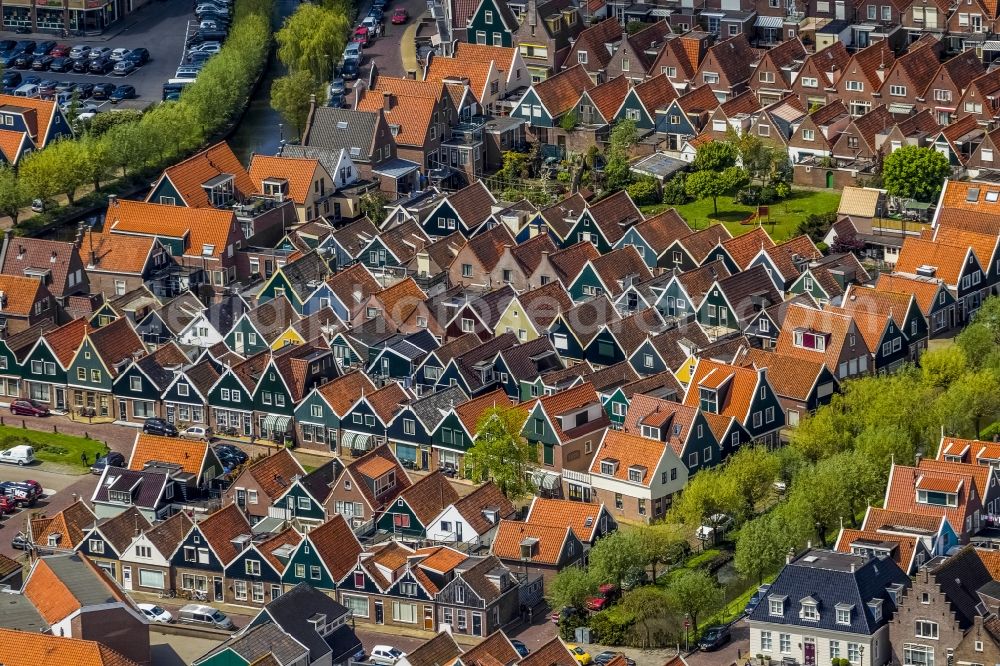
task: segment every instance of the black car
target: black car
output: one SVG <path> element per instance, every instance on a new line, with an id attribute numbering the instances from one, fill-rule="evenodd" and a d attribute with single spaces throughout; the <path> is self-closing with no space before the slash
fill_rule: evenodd
<path id="1" fill-rule="evenodd" d="M 90 61 L 88 57 L 83 57 L 73 60 L 72 71 L 78 73 L 86 73 L 89 71 Z"/>
<path id="2" fill-rule="evenodd" d="M 37 44 L 32 40 L 20 40 L 15 44 L 14 51 L 16 53 L 34 53 L 35 48 Z"/>
<path id="3" fill-rule="evenodd" d="M 718 649 L 730 641 L 731 635 L 729 626 L 712 626 L 707 629 L 698 643 L 698 647 L 704 651 L 712 651 Z"/>
<path id="4" fill-rule="evenodd" d="M 143 425 L 143 432 L 154 435 L 177 436 L 178 432 L 177 428 L 172 424 L 160 418 L 147 418 Z M 93 94 L 94 99 L 107 99 L 116 88 L 115 84 L 105 83 L 95 86 Z"/>
<path id="5" fill-rule="evenodd" d="M 126 466 L 126 460 L 123 454 L 113 451 L 96 460 L 90 469 L 93 474 L 101 474 L 107 466 L 123 468 Z"/>
<path id="6" fill-rule="evenodd" d="M 224 31 L 199 30 L 188 40 L 187 47 L 207 41 L 211 41 L 224 42 L 228 34 Z"/>
<path id="7" fill-rule="evenodd" d="M 0 53 L 11 51 L 15 48 L 16 44 L 15 40 L 0 40 Z"/>
<path id="8" fill-rule="evenodd" d="M 55 59 L 53 56 L 46 54 L 44 55 L 36 56 L 33 61 L 31 67 L 33 70 L 42 71 L 49 69 L 52 63 Z"/>
<path id="9" fill-rule="evenodd" d="M 359 72 L 359 63 L 357 59 L 352 58 L 345 61 L 341 70 L 341 76 L 346 80 L 354 80 L 358 78 Z"/>
<path id="10" fill-rule="evenodd" d="M 92 96 L 94 90 L 95 84 L 87 82 L 78 83 L 74 89 L 77 95 L 80 100 L 86 99 Z"/>
<path id="11" fill-rule="evenodd" d="M 115 63 L 109 58 L 105 56 L 101 56 L 90 61 L 89 68 L 90 73 L 95 74 L 107 74 L 112 71 Z"/>
<path id="12" fill-rule="evenodd" d="M 4 88 L 15 88 L 21 84 L 22 80 L 22 75 L 16 71 L 8 71 L 4 73 L 0 82 Z"/>
<path id="13" fill-rule="evenodd" d="M 636 662 L 622 653 L 608 650 L 610 651 L 605 651 L 593 656 L 593 663 L 599 666 L 604 666 L 619 655 L 623 656 L 625 658 L 627 666 L 636 666 Z"/>
<path id="14" fill-rule="evenodd" d="M 72 68 L 73 62 L 69 57 L 54 57 L 49 65 L 49 70 L 53 72 L 67 72 Z"/>
<path id="15" fill-rule="evenodd" d="M 119 85 L 111 94 L 109 98 L 112 103 L 117 103 L 126 99 L 132 99 L 136 97 L 136 91 L 133 85 Z"/>
<path id="16" fill-rule="evenodd" d="M 150 58 L 148 50 L 142 47 L 132 49 L 125 59 L 131 61 L 138 67 L 140 67 L 148 62 Z"/>
<path id="17" fill-rule="evenodd" d="M 54 41 L 43 41 L 38 43 L 34 49 L 33 53 L 37 55 L 40 54 L 47 54 L 58 44 Z"/>
<path id="18" fill-rule="evenodd" d="M 22 70 L 31 68 L 34 58 L 32 54 L 28 52 L 22 52 L 14 59 L 14 67 Z"/>
<path id="19" fill-rule="evenodd" d="M 10 54 L 8 55 L 0 56 L 0 66 L 4 69 L 8 69 L 12 68 L 19 54 Z"/>
<path id="20" fill-rule="evenodd" d="M 530 651 L 525 644 L 521 641 L 517 639 L 509 639 L 512 645 L 521 658 L 525 657 L 529 655 Z"/>
<path id="21" fill-rule="evenodd" d="M 234 445 L 226 444 L 216 444 L 214 449 L 217 456 L 223 464 L 229 467 L 234 467 L 247 461 L 249 457 L 246 453 Z"/>

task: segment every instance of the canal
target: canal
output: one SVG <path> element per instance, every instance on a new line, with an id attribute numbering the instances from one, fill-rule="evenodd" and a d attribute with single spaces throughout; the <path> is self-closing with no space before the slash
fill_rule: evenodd
<path id="1" fill-rule="evenodd" d="M 286 74 L 286 70 L 275 54 L 270 59 L 263 79 L 257 89 L 240 123 L 228 140 L 235 153 L 244 164 L 248 164 L 253 153 L 275 155 L 282 139 L 281 117 L 270 105 L 270 94 L 273 81 Z M 272 19 L 275 32 L 281 27 L 286 17 L 292 14 L 299 4 L 299 0 L 276 0 L 274 12 Z"/>

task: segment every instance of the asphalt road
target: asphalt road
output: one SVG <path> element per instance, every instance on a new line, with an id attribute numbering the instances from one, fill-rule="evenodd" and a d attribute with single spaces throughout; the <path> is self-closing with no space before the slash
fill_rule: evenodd
<path id="1" fill-rule="evenodd" d="M 124 101 L 119 106 L 126 108 L 143 108 L 162 99 L 162 86 L 175 73 L 184 52 L 185 32 L 189 20 L 194 20 L 193 7 L 188 0 L 169 0 L 150 3 L 112 27 L 106 34 L 96 37 L 72 37 L 64 39 L 49 35 L 16 35 L 8 31 L 0 33 L 0 37 L 7 39 L 55 40 L 59 43 L 122 48 L 146 47 L 150 53 L 150 62 L 125 77 L 107 75 L 22 71 L 22 75 L 33 74 L 45 79 L 79 82 L 129 84 L 136 88 L 138 98 Z M 101 112 L 115 106 L 105 102 L 100 105 Z M 85 99 L 84 104 L 99 104 Z"/>

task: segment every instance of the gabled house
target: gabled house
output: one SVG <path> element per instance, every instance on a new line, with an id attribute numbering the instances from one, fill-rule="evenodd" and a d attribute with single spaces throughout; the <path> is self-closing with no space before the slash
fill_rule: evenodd
<path id="1" fill-rule="evenodd" d="M 567 292 L 576 304 L 597 296 L 605 295 L 612 299 L 616 298 L 632 284 L 641 282 L 652 277 L 649 269 L 633 245 L 625 245 L 618 249 L 607 252 L 595 259 L 587 262 L 567 286 Z"/>
<path id="2" fill-rule="evenodd" d="M 344 171 L 331 175 L 317 158 L 263 155 L 253 154 L 247 172 L 257 191 L 268 197 L 272 197 L 279 201 L 290 200 L 294 203 L 298 220 L 304 223 L 330 213 L 330 198 L 337 189 L 338 183 L 346 183 L 354 181 L 356 168 L 345 154 L 346 162 L 339 168 Z"/>
<path id="3" fill-rule="evenodd" d="M 887 106 L 880 105 L 852 121 L 844 130 L 833 144 L 832 155 L 834 159 L 846 164 L 868 163 L 877 158 L 880 153 L 877 137 L 878 133 L 891 127 L 894 123 L 893 117 Z"/>
<path id="4" fill-rule="evenodd" d="M 228 144 L 222 141 L 164 170 L 146 198 L 147 202 L 194 208 L 216 208 L 235 201 L 242 202 L 251 196 L 261 192 Z"/>
<path id="5" fill-rule="evenodd" d="M 829 368 L 818 360 L 808 360 L 761 349 L 749 349 L 744 351 L 740 358 L 740 363 L 748 367 L 757 368 L 767 368 L 769 379 L 784 410 L 787 425 L 793 427 L 798 425 L 802 416 L 813 413 L 820 406 L 829 403 L 834 393 L 839 391 L 839 383 Z"/>
<path id="6" fill-rule="evenodd" d="M 908 276 L 935 278 L 943 282 L 956 300 L 956 322 L 966 321 L 981 305 L 985 290 L 987 268 L 970 245 L 955 245 L 912 237 L 907 237 L 903 242 L 895 268 L 896 272 Z"/>
<path id="7" fill-rule="evenodd" d="M 503 494 L 498 486 L 491 481 L 487 481 L 465 496 L 455 500 L 445 507 L 425 525 L 426 538 L 433 542 L 472 544 L 478 546 L 490 546 L 497 525 L 500 520 L 513 518 L 516 513 L 514 505 Z"/>
<path id="8" fill-rule="evenodd" d="M 3 261 L 0 272 L 5 275 L 29 277 L 39 280 L 60 304 L 65 306 L 71 295 L 91 293 L 81 254 L 81 249 L 76 242 L 56 241 L 22 236 L 5 239 L 6 249 L 3 253 Z"/>
<path id="9" fill-rule="evenodd" d="M 835 97 L 842 100 L 853 117 L 861 117 L 870 112 L 875 105 L 875 97 L 885 80 L 885 76 L 895 61 L 895 56 L 887 41 L 877 41 L 854 53 L 844 67 L 843 71 L 833 86 L 835 90 Z M 833 98 L 828 96 L 827 102 Z"/>
<path id="10" fill-rule="evenodd" d="M 88 557 L 92 562 L 105 571 L 112 580 L 121 583 L 119 560 L 125 553 L 137 532 L 149 530 L 152 525 L 139 510 L 133 506 L 115 516 L 107 518 L 96 523 L 89 529 L 78 546 L 76 551 Z"/>
<path id="11" fill-rule="evenodd" d="M 611 80 L 620 76 L 637 84 L 650 76 L 654 77 L 659 73 L 652 70 L 653 62 L 671 33 L 670 24 L 665 20 L 658 20 L 631 34 L 623 34 L 620 45 L 607 65 L 607 78 Z"/>
<path id="12" fill-rule="evenodd" d="M 457 230 L 468 238 L 476 234 L 492 213 L 492 205 L 496 203 L 495 198 L 481 181 L 476 181 L 464 188 L 448 195 L 440 201 L 422 222 L 423 231 L 431 238 L 443 237 Z"/>
<path id="13" fill-rule="evenodd" d="M 582 502 L 578 498 L 568 500 L 538 497 L 532 498 L 524 522 L 545 525 L 553 525 L 568 524 L 580 540 L 586 546 L 591 547 L 601 538 L 618 529 L 617 523 L 605 504 L 586 500 Z"/>
<path id="14" fill-rule="evenodd" d="M 99 518 L 113 517 L 133 507 L 138 509 L 149 522 L 157 521 L 169 515 L 176 509 L 174 502 L 182 501 L 179 485 L 171 476 L 172 471 L 165 467 L 153 467 L 141 470 L 133 470 L 107 466 L 103 471 L 91 498 L 95 514 Z"/>
<path id="15" fill-rule="evenodd" d="M 661 256 L 672 243 L 690 234 L 691 231 L 687 224 L 674 208 L 670 208 L 657 215 L 638 222 L 627 229 L 622 237 L 615 245 L 616 250 L 627 244 L 633 246 L 651 271 L 656 270 Z"/>
<path id="16" fill-rule="evenodd" d="M 790 555 L 785 566 L 748 619 L 751 652 L 766 654 L 792 654 L 796 660 L 826 662 L 835 657 L 860 660 L 863 652 L 874 663 L 886 663 L 890 657 L 889 622 L 896 610 L 896 604 L 910 583 L 909 577 L 892 561 L 824 550 L 811 549 L 797 556 Z"/>
<path id="17" fill-rule="evenodd" d="M 567 470 L 582 472 L 587 469 L 594 451 L 609 423 L 599 395 L 591 383 L 583 383 L 571 388 L 539 398 L 530 409 L 521 435 L 539 448 L 539 461 L 546 476 L 553 476 L 557 478 Z"/>
<path id="18" fill-rule="evenodd" d="M 893 320 L 904 337 L 907 350 L 906 358 L 915 362 L 927 347 L 928 341 L 927 323 L 913 295 L 851 284 L 842 300 L 842 308 L 853 313 L 861 312 L 888 320 Z"/>
<path id="19" fill-rule="evenodd" d="M 696 406 L 705 412 L 732 417 L 743 426 L 754 440 L 766 443 L 777 441 L 778 434 L 785 424 L 784 412 L 767 376 L 767 368 L 751 369 L 718 362 L 707 358 L 701 358 L 697 362 L 686 390 L 683 404 L 692 407 Z"/>
<path id="20" fill-rule="evenodd" d="M 396 537 L 406 540 L 419 540 L 427 537 L 427 528 L 440 512 L 460 498 L 458 494 L 441 470 L 437 470 L 420 479 L 400 493 L 394 503 L 377 519 L 376 528 L 391 533 Z"/>
<path id="21" fill-rule="evenodd" d="M 721 259 L 730 263 L 726 266 L 732 271 L 738 270 L 720 244 L 733 236 L 723 224 L 713 224 L 703 229 L 694 231 L 670 244 L 658 263 L 659 267 L 665 269 L 678 269 L 683 272 L 697 268 L 707 262 Z"/>
<path id="22" fill-rule="evenodd" d="M 719 339 L 734 331 L 742 331 L 753 317 L 762 310 L 782 301 L 781 293 L 776 289 L 767 269 L 763 265 L 757 264 L 743 271 L 715 281 L 708 289 L 696 309 L 697 320 L 711 339 Z"/>
<path id="23" fill-rule="evenodd" d="M 363 550 L 354 532 L 344 516 L 334 513 L 328 520 L 306 532 L 301 540 L 289 557 L 289 561 L 283 576 L 283 582 L 286 587 L 306 582 L 313 587 L 331 593 L 336 589 L 336 585 L 356 563 Z"/>
<path id="24" fill-rule="evenodd" d="M 799 74 L 800 68 L 804 67 L 807 52 L 800 39 L 795 38 L 786 40 L 767 50 L 754 68 L 754 72 L 748 83 L 749 88 L 754 91 L 763 106 L 767 106 L 782 99 L 792 92 L 792 84 Z"/>
<path id="25" fill-rule="evenodd" d="M 190 496 L 196 497 L 199 491 L 206 491 L 213 480 L 223 472 L 223 467 L 215 451 L 207 442 L 177 438 L 171 438 L 138 432 L 136 436 L 127 466 L 131 470 L 140 471 L 153 468 L 163 468 L 171 471 L 171 478 L 180 485 L 178 489 L 185 500 Z"/>
<path id="26" fill-rule="evenodd" d="M 791 86 L 792 92 L 799 95 L 801 101 L 810 110 L 824 106 L 837 99 L 836 86 L 851 57 L 844 42 L 837 40 L 828 46 L 806 56 L 805 60 Z"/>
<path id="27" fill-rule="evenodd" d="M 333 513 L 342 515 L 355 529 L 368 521 L 372 522 L 385 511 L 401 492 L 411 485 L 409 477 L 387 445 L 382 445 L 374 448 L 347 465 L 343 473 L 334 481 L 327 505 L 328 512 L 333 507 Z"/>
<path id="28" fill-rule="evenodd" d="M 190 571 L 175 577 L 173 558 L 193 528 L 193 521 L 182 511 L 137 534 L 130 532 L 130 541 L 119 557 L 120 570 L 119 577 L 124 589 L 153 594 L 167 592 L 176 586 L 184 590 L 197 590 L 209 595 L 209 582 L 213 579 L 203 571 L 200 575 Z M 201 547 L 189 544 L 181 554 L 181 559 L 186 562 L 210 561 L 209 549 L 202 542 Z M 214 591 L 214 600 L 219 601 L 222 597 L 220 568 L 218 586 Z"/>
<path id="29" fill-rule="evenodd" d="M 858 325 L 849 314 L 826 310 L 819 310 L 801 305 L 788 308 L 775 347 L 777 353 L 803 359 L 822 361 L 838 380 L 869 372 L 872 351 L 868 347 Z"/>
<path id="30" fill-rule="evenodd" d="M 3 131 L 3 160 L 13 167 L 24 154 L 33 150 L 41 150 L 52 142 L 64 137 L 72 138 L 74 133 L 67 117 L 58 103 L 52 99 L 46 100 L 5 94 L 0 96 L 0 108 L 5 115 L 5 127 Z"/>
<path id="31" fill-rule="evenodd" d="M 496 534 L 489 553 L 510 566 L 515 566 L 530 574 L 540 574 L 549 581 L 560 569 L 582 562 L 585 552 L 584 546 L 571 527 L 563 525 L 546 525 L 509 520 L 500 520 Z"/>
<path id="32" fill-rule="evenodd" d="M 134 330 L 129 320 L 123 317 L 115 320 L 108 325 L 86 332 L 67 369 L 67 381 L 72 404 L 79 409 L 84 407 L 96 410 L 97 415 L 106 417 L 112 414 L 112 387 L 114 379 L 132 360 L 145 354 L 145 346 Z"/>
<path id="33" fill-rule="evenodd" d="M 742 33 L 721 41 L 710 47 L 700 64 L 693 80 L 694 86 L 709 85 L 719 102 L 724 102 L 740 93 L 747 88 L 755 59 L 746 35 Z"/>
<path id="34" fill-rule="evenodd" d="M 572 45 L 563 65 L 564 70 L 580 65 L 596 85 L 610 78 L 608 74 L 613 55 L 622 42 L 624 34 L 621 24 L 616 21 L 603 21 L 593 24 L 579 34 L 576 40 Z"/>
<path id="35" fill-rule="evenodd" d="M 524 94 L 511 111 L 511 116 L 524 118 L 529 124 L 529 137 L 542 144 L 544 150 L 553 150 L 544 146 L 555 146 L 555 152 L 559 152 L 558 136 L 558 124 L 562 116 L 571 111 L 583 92 L 593 87 L 595 83 L 581 64 L 566 69 L 530 87 Z"/>
<path id="36" fill-rule="evenodd" d="M 945 517 L 954 530 L 959 543 L 968 543 L 970 538 L 981 529 L 984 496 L 978 485 L 974 466 L 951 463 L 937 463 L 950 466 L 943 470 L 916 467 L 893 464 L 888 480 L 884 503 L 885 508 L 891 511 L 938 517 Z"/>
<path id="37" fill-rule="evenodd" d="M 568 0 L 550 0 L 546 2 L 535 0 L 528 0 L 515 33 L 514 37 L 531 78 L 532 83 L 540 82 L 560 69 L 571 45 L 585 27 L 580 9 Z"/>
<path id="38" fill-rule="evenodd" d="M 875 287 L 876 291 L 884 291 L 903 294 L 912 294 L 924 320 L 924 327 L 929 336 L 937 335 L 951 328 L 955 321 L 955 299 L 945 284 L 936 280 L 895 274 L 880 274 Z"/>
<path id="39" fill-rule="evenodd" d="M 137 360 L 133 360 L 117 375 L 112 384 L 112 392 L 117 402 L 117 415 L 119 420 L 141 423 L 147 418 L 154 416 L 162 416 L 161 397 L 174 380 L 174 372 L 189 364 L 188 358 L 177 344 L 170 342 Z M 180 422 L 204 423 L 204 408 L 202 404 L 198 410 L 197 419 L 193 419 L 190 411 Z"/>
<path id="40" fill-rule="evenodd" d="M 190 589 L 205 591 L 211 590 L 211 598 L 218 601 L 225 600 L 224 570 L 243 550 L 251 540 L 251 527 L 241 507 L 234 503 L 225 506 L 196 523 L 186 532 L 173 553 L 168 556 L 175 581 L 182 581 L 180 586 L 191 585 Z M 163 584 L 162 574 L 153 574 L 153 583 Z M 165 584 L 170 585 L 169 579 Z"/>
<path id="41" fill-rule="evenodd" d="M 466 29 L 466 39 L 470 43 L 500 47 L 514 47 L 513 35 L 518 30 L 518 19 L 504 0 L 480 0 L 475 10 L 469 19 Z"/>
<path id="42" fill-rule="evenodd" d="M 514 408 L 514 403 L 502 389 L 498 389 L 473 397 L 467 401 L 450 407 L 439 422 L 437 428 L 432 434 L 434 462 L 440 467 L 451 470 L 465 477 L 468 468 L 464 465 L 464 455 L 473 446 L 478 435 L 478 429 L 480 422 L 486 415 L 489 410 Z"/>
<path id="43" fill-rule="evenodd" d="M 288 527 L 279 532 L 270 534 L 261 539 L 251 539 L 246 543 L 241 551 L 225 568 L 225 577 L 227 584 L 225 599 L 227 603 L 258 606 L 274 600 L 281 596 L 283 590 L 281 580 L 290 556 L 303 537 L 292 527 Z"/>
<path id="44" fill-rule="evenodd" d="M 235 504 L 251 521 L 256 522 L 271 515 L 274 504 L 283 494 L 296 477 L 305 476 L 305 471 L 301 465 L 287 449 L 281 449 L 250 463 L 241 470 L 224 494 L 223 501 L 224 505 Z"/>

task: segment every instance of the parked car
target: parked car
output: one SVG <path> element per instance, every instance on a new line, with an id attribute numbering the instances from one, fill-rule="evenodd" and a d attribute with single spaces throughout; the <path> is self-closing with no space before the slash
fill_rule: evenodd
<path id="1" fill-rule="evenodd" d="M 35 57 L 31 65 L 32 70 L 41 71 L 48 70 L 55 58 L 48 54 L 43 54 Z"/>
<path id="2" fill-rule="evenodd" d="M 188 46 L 209 41 L 223 42 L 227 36 L 227 32 L 221 31 L 199 30 L 188 40 Z"/>
<path id="3" fill-rule="evenodd" d="M 15 53 L 33 53 L 36 47 L 36 43 L 32 40 L 19 40 L 15 45 L 14 49 L 13 49 Z"/>
<path id="4" fill-rule="evenodd" d="M 136 91 L 133 85 L 120 85 L 110 94 L 109 98 L 112 103 L 115 104 L 127 99 L 134 99 L 136 96 Z"/>
<path id="5" fill-rule="evenodd" d="M 212 436 L 210 428 L 206 426 L 194 425 L 185 429 L 179 433 L 179 437 L 204 441 L 209 441 Z"/>
<path id="6" fill-rule="evenodd" d="M 571 652 L 574 658 L 580 666 L 589 666 L 593 660 L 592 656 L 583 648 L 574 644 L 566 644 L 567 649 Z"/>
<path id="7" fill-rule="evenodd" d="M 0 461 L 9 464 L 15 464 L 22 466 L 29 464 L 35 461 L 34 451 L 32 447 L 27 445 L 18 445 L 8 449 L 0 451 Z"/>
<path id="8" fill-rule="evenodd" d="M 379 664 L 385 666 L 391 666 L 397 662 L 400 658 L 406 656 L 406 653 L 398 649 L 388 645 L 375 645 L 370 652 L 369 659 L 370 663 Z"/>
<path id="9" fill-rule="evenodd" d="M 37 55 L 42 54 L 48 54 L 52 49 L 56 47 L 57 43 L 55 41 L 47 40 L 38 43 L 34 48 L 33 53 Z"/>
<path id="10" fill-rule="evenodd" d="M 135 71 L 136 65 L 132 60 L 124 59 L 114 63 L 112 74 L 119 76 L 125 76 Z"/>
<path id="11" fill-rule="evenodd" d="M 358 79 L 360 67 L 360 62 L 358 58 L 349 58 L 345 60 L 341 70 L 342 77 L 346 80 L 353 80 Z"/>
<path id="12" fill-rule="evenodd" d="M 53 58 L 49 65 L 49 70 L 53 72 L 66 72 L 72 68 L 73 62 L 70 58 L 63 56 L 58 56 Z"/>
<path id="13" fill-rule="evenodd" d="M 36 482 L 23 482 L 7 481 L 5 482 L 0 482 L 0 494 L 4 495 L 8 500 L 12 501 L 19 506 L 33 506 L 42 493 Z"/>
<path id="14" fill-rule="evenodd" d="M 19 399 L 11 402 L 9 407 L 11 414 L 16 415 L 41 416 L 48 416 L 50 412 L 49 408 L 43 403 L 28 399 Z"/>
<path id="15" fill-rule="evenodd" d="M 68 54 L 70 58 L 75 59 L 84 57 L 88 56 L 91 50 L 91 46 L 79 44 L 73 46 Z"/>
<path id="16" fill-rule="evenodd" d="M 90 61 L 87 57 L 80 58 L 74 59 L 72 67 L 72 71 L 78 73 L 85 73 L 89 71 Z"/>
<path id="17" fill-rule="evenodd" d="M 593 664 L 600 666 L 604 666 L 615 658 L 620 655 L 625 659 L 627 666 L 636 666 L 636 662 L 622 653 L 608 650 L 610 651 L 604 651 L 598 654 L 593 657 Z"/>
<path id="18" fill-rule="evenodd" d="M 231 619 L 221 611 L 210 606 L 201 604 L 187 604 L 180 609 L 178 613 L 178 622 L 211 627 L 226 630 L 233 630 L 235 627 Z"/>
<path id="19" fill-rule="evenodd" d="M 49 53 L 55 57 L 64 57 L 68 56 L 71 50 L 70 46 L 66 44 L 57 44 Z"/>
<path id="20" fill-rule="evenodd" d="M 178 429 L 172 424 L 161 418 L 152 417 L 145 420 L 143 426 L 143 432 L 149 434 L 169 436 L 178 436 Z M 112 84 L 101 84 L 104 85 L 114 85 Z"/>
<path id="21" fill-rule="evenodd" d="M 744 614 L 749 615 L 767 594 L 767 593 L 770 588 L 770 584 L 763 584 L 756 590 L 748 601 L 744 608 Z"/>
<path id="22" fill-rule="evenodd" d="M 370 38 L 375 38 L 379 37 L 381 33 L 380 25 L 381 16 L 369 15 L 362 21 L 361 26 L 368 29 Z M 378 10 L 373 10 L 374 12 L 378 12 Z"/>
<path id="23" fill-rule="evenodd" d="M 22 76 L 20 72 L 14 71 L 8 71 L 3 73 L 2 79 L 0 79 L 0 82 L 4 88 L 17 88 L 22 82 Z"/>
<path id="24" fill-rule="evenodd" d="M 188 54 L 185 58 L 185 63 L 189 65 L 202 66 L 216 54 L 209 52 L 194 51 Z"/>
<path id="25" fill-rule="evenodd" d="M 359 26 L 354 30 L 352 41 L 359 43 L 363 46 L 367 46 L 370 44 L 371 36 L 369 28 L 363 26 Z"/>
<path id="26" fill-rule="evenodd" d="M 52 96 L 56 93 L 56 88 L 59 84 L 58 80 L 47 79 L 49 80 L 44 80 L 39 83 L 39 93 L 44 99 Z"/>
<path id="27" fill-rule="evenodd" d="M 14 549 L 27 551 L 31 549 L 31 543 L 23 533 L 18 532 L 11 540 L 11 545 Z"/>
<path id="28" fill-rule="evenodd" d="M 33 199 L 30 207 L 33 212 L 39 213 L 45 211 L 45 203 L 42 199 L 36 198 Z"/>
<path id="29" fill-rule="evenodd" d="M 5 53 L 13 50 L 16 45 L 16 40 L 5 39 L 0 41 L 0 53 Z"/>
<path id="30" fill-rule="evenodd" d="M 698 643 L 699 650 L 708 651 L 713 651 L 728 643 L 731 637 L 729 626 L 712 626 L 707 629 Z"/>
<path id="31" fill-rule="evenodd" d="M 111 95 L 117 87 L 114 83 L 100 83 L 95 85 L 91 97 L 95 100 L 109 100 Z"/>
<path id="32" fill-rule="evenodd" d="M 13 66 L 18 69 L 30 69 L 34 60 L 34 55 L 28 52 L 20 52 L 14 60 Z"/>
<path id="33" fill-rule="evenodd" d="M 90 59 L 89 71 L 93 74 L 98 74 L 102 75 L 107 74 L 113 70 L 114 62 L 105 56 L 101 56 L 101 57 Z"/>
<path id="34" fill-rule="evenodd" d="M 619 590 L 617 586 L 613 584 L 602 584 L 599 589 L 598 595 L 586 599 L 584 606 L 589 610 L 595 612 L 604 610 L 610 606 L 619 595 Z"/>
<path id="35" fill-rule="evenodd" d="M 95 84 L 88 82 L 82 82 L 76 84 L 75 90 L 77 93 L 79 99 L 83 100 L 92 96 Z"/>
<path id="36" fill-rule="evenodd" d="M 112 50 L 109 55 L 110 59 L 117 62 L 125 58 L 130 53 L 130 49 L 124 48 L 119 47 Z"/>
<path id="37" fill-rule="evenodd" d="M 216 444 L 214 449 L 217 456 L 223 464 L 232 467 L 247 462 L 249 456 L 243 451 L 234 445 L 228 444 Z"/>
<path id="38" fill-rule="evenodd" d="M 110 47 L 102 46 L 98 46 L 92 48 L 87 55 L 88 58 L 93 59 L 110 56 L 112 50 Z"/>
<path id="39" fill-rule="evenodd" d="M 355 42 L 348 43 L 343 54 L 343 58 L 345 62 L 350 59 L 357 59 L 360 61 L 363 51 L 362 45 L 358 42 L 354 41 Z"/>
<path id="40" fill-rule="evenodd" d="M 123 454 L 112 451 L 96 460 L 94 464 L 90 468 L 91 473 L 100 475 L 106 467 L 115 467 L 124 468 L 126 465 L 126 460 Z"/>
<path id="41" fill-rule="evenodd" d="M 395 25 L 405 24 L 408 20 L 408 12 L 406 8 L 402 7 L 397 7 L 394 11 L 391 19 L 391 23 Z"/>
<path id="42" fill-rule="evenodd" d="M 162 623 L 169 623 L 173 621 L 173 617 L 172 614 L 161 607 L 154 604 L 144 603 L 140 603 L 136 605 L 140 610 L 151 622 Z"/>
<path id="43" fill-rule="evenodd" d="M 7 515 L 15 512 L 19 509 L 14 502 L 6 497 L 7 496 L 0 495 L 0 513 Z"/>
<path id="44" fill-rule="evenodd" d="M 344 108 L 346 100 L 344 92 L 335 93 L 331 91 L 328 97 L 327 106 L 333 108 Z"/>
<path id="45" fill-rule="evenodd" d="M 139 47 L 131 50 L 125 59 L 134 62 L 138 68 L 149 62 L 150 57 L 149 52 L 146 48 Z"/>
<path id="46" fill-rule="evenodd" d="M 519 656 L 523 658 L 529 655 L 530 651 L 525 644 L 521 641 L 517 639 L 509 639 L 512 645 L 517 652 Z"/>

